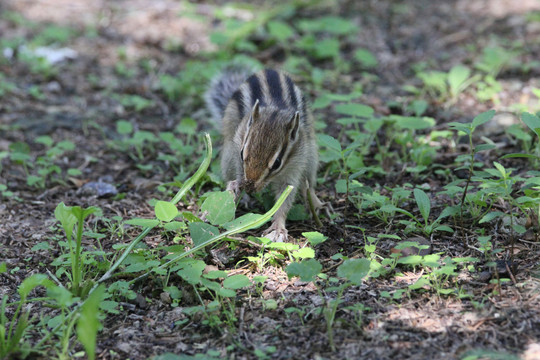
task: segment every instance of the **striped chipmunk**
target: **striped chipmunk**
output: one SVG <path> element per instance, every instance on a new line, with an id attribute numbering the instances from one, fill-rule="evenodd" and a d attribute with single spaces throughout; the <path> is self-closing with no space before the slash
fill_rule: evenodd
<path id="1" fill-rule="evenodd" d="M 213 80 L 205 96 L 205 100 L 215 122 L 221 129 L 223 137 L 223 146 L 221 154 L 221 164 L 222 174 L 227 183 L 227 189 L 233 192 L 237 198 L 243 189 L 249 194 L 260 191 L 269 184 L 277 199 L 289 184 L 295 187 L 293 191 L 275 214 L 271 226 L 262 234 L 272 240 L 282 242 L 287 240 L 286 217 L 295 200 L 296 190 L 300 189 L 318 225 L 321 224 L 314 210 L 324 207 L 314 192 L 318 162 L 318 152 L 313 124 L 313 118 L 301 91 L 285 73 L 275 70 L 267 69 L 251 75 L 239 67 L 228 67 Z"/>

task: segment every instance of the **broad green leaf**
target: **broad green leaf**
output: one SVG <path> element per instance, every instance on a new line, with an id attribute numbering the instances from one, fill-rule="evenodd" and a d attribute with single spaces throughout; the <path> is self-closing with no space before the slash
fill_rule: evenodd
<path id="1" fill-rule="evenodd" d="M 461 65 L 457 65 L 452 67 L 448 74 L 448 82 L 450 86 L 450 91 L 453 96 L 457 96 L 460 92 L 464 90 L 465 84 L 471 73 L 470 69 L 468 67 Z"/>
<path id="2" fill-rule="evenodd" d="M 303 232 L 302 235 L 303 236 L 310 242 L 311 246 L 315 246 L 325 241 L 328 238 L 319 232 Z"/>
<path id="3" fill-rule="evenodd" d="M 338 267 L 337 272 L 338 276 L 345 278 L 351 282 L 355 285 L 361 285 L 363 280 L 369 273 L 371 265 L 371 261 L 367 259 L 363 258 L 364 259 L 350 259 L 346 260 Z"/>
<path id="4" fill-rule="evenodd" d="M 158 219 L 164 222 L 169 222 L 175 218 L 178 214 L 178 210 L 176 206 L 170 202 L 164 201 L 157 201 L 155 204 L 154 208 L 155 214 L 157 218 Z"/>
<path id="5" fill-rule="evenodd" d="M 495 114 L 495 110 L 489 110 L 478 115 L 473 119 L 472 123 L 472 127 L 475 128 L 489 121 L 493 118 Z"/>
<path id="6" fill-rule="evenodd" d="M 236 296 L 236 291 L 235 291 L 232 289 L 224 288 L 220 288 L 217 293 L 221 296 L 226 297 L 227 297 L 231 298 Z"/>
<path id="7" fill-rule="evenodd" d="M 422 263 L 422 256 L 418 255 L 412 255 L 410 256 L 402 257 L 398 259 L 397 263 L 399 264 L 412 265 L 417 265 Z"/>
<path id="8" fill-rule="evenodd" d="M 223 287 L 230 289 L 239 289 L 243 288 L 248 287 L 252 284 L 248 277 L 242 274 L 238 274 L 226 278 L 223 283 Z"/>
<path id="9" fill-rule="evenodd" d="M 320 134 L 318 135 L 319 143 L 322 145 L 333 151 L 338 153 L 341 154 L 342 148 L 340 142 L 336 139 L 329 135 L 325 134 Z"/>
<path id="10" fill-rule="evenodd" d="M 206 211 L 207 213 L 206 217 L 212 224 L 217 225 L 221 225 L 231 221 L 234 217 L 236 208 L 235 209 L 234 195 L 229 191 L 225 191 L 221 192 L 214 192 L 209 195 L 205 200 L 201 207 L 201 211 Z"/>
<path id="11" fill-rule="evenodd" d="M 413 192 L 414 192 L 414 196 L 420 212 L 426 224 L 429 218 L 431 207 L 430 200 L 428 196 L 425 192 L 420 189 L 416 188 Z"/>
<path id="12" fill-rule="evenodd" d="M 355 103 L 348 103 L 346 104 L 340 104 L 335 106 L 335 109 L 338 113 L 351 116 L 355 116 L 364 118 L 368 118 L 372 116 L 374 112 L 373 108 L 369 106 L 361 104 Z"/>
<path id="13" fill-rule="evenodd" d="M 116 126 L 117 132 L 122 135 L 127 135 L 132 133 L 133 131 L 133 127 L 131 123 L 127 121 L 123 120 L 119 120 L 118 122 L 117 120 Z"/>
<path id="14" fill-rule="evenodd" d="M 100 311 L 99 310 L 100 304 L 104 297 L 105 291 L 105 287 L 100 284 L 90 295 L 81 307 L 80 315 L 77 321 L 77 338 L 83 345 L 87 353 L 88 359 L 93 360 L 95 356 L 97 333 L 100 327 L 99 318 Z"/>
<path id="15" fill-rule="evenodd" d="M 145 228 L 152 228 L 158 225 L 159 224 L 159 220 L 155 219 L 151 219 L 133 218 L 135 219 L 130 219 L 125 221 L 126 224 L 144 227 Z"/>
<path id="16" fill-rule="evenodd" d="M 176 231 L 186 226 L 184 222 L 175 221 L 171 221 L 173 222 L 165 223 L 163 226 L 165 230 L 172 231 Z"/>
<path id="17" fill-rule="evenodd" d="M 301 281 L 309 282 L 315 280 L 317 275 L 321 272 L 322 266 L 317 260 L 313 259 L 309 259 L 307 260 L 303 260 L 301 263 L 295 262 L 287 266 L 286 271 L 289 277 L 297 276 L 300 277 Z"/>
<path id="18" fill-rule="evenodd" d="M 66 234 L 68 241 L 71 241 L 73 229 L 74 226 L 77 222 L 77 218 L 72 212 L 72 207 L 68 207 L 62 202 L 60 202 L 55 209 L 55 217 L 61 224 Z"/>
<path id="19" fill-rule="evenodd" d="M 25 299 L 28 295 L 35 287 L 40 286 L 50 287 L 50 286 L 54 285 L 52 281 L 48 279 L 47 275 L 41 274 L 34 274 L 27 278 L 20 284 L 18 288 L 18 292 L 21 298 Z"/>
<path id="20" fill-rule="evenodd" d="M 3 273 L 5 273 L 7 270 L 7 264 L 5 262 L 1 262 L 3 263 L 0 263 L 0 274 Z"/>
<path id="21" fill-rule="evenodd" d="M 203 275 L 205 278 L 210 279 L 226 278 L 227 276 L 227 272 L 225 271 L 217 270 L 213 270 L 215 271 L 211 271 Z"/>
<path id="22" fill-rule="evenodd" d="M 432 128 L 435 124 L 435 120 L 430 117 L 411 117 L 396 115 L 391 115 L 389 119 L 395 120 L 395 124 L 398 128 L 402 129 L 413 130 L 420 130 Z"/>
<path id="23" fill-rule="evenodd" d="M 494 211 L 487 214 L 480 219 L 479 224 L 486 223 L 491 221 L 494 219 L 504 216 L 504 213 L 499 211 Z"/>
<path id="24" fill-rule="evenodd" d="M 276 39 L 280 41 L 284 41 L 293 36 L 294 34 L 294 30 L 287 24 L 281 21 L 271 21 L 267 23 L 268 29 L 268 30 L 271 36 L 275 37 Z"/>
<path id="25" fill-rule="evenodd" d="M 378 63 L 377 59 L 372 52 L 366 49 L 360 48 L 355 51 L 354 56 L 357 61 L 361 63 L 364 67 L 369 68 L 375 67 Z"/>
<path id="26" fill-rule="evenodd" d="M 268 244 L 267 243 L 267 248 L 276 250 L 287 251 L 299 250 L 299 245 L 285 242 L 272 242 Z"/>
<path id="27" fill-rule="evenodd" d="M 35 142 L 38 143 L 45 145 L 47 147 L 51 147 L 53 144 L 54 143 L 52 138 L 50 136 L 46 135 L 43 135 L 36 138 Z"/>
<path id="28" fill-rule="evenodd" d="M 190 284 L 197 284 L 201 280 L 201 276 L 206 266 L 204 262 L 200 260 L 187 259 L 182 269 L 178 270 L 177 274 Z"/>
<path id="29" fill-rule="evenodd" d="M 302 260 L 300 259 L 314 258 L 315 256 L 315 252 L 312 248 L 306 247 L 293 252 L 292 251 L 292 255 L 295 259 Z"/>
<path id="30" fill-rule="evenodd" d="M 319 59 L 323 59 L 334 58 L 338 56 L 340 48 L 340 43 L 337 39 L 331 38 L 326 38 L 320 41 L 319 41 L 314 44 L 315 56 Z"/>
<path id="31" fill-rule="evenodd" d="M 523 112 L 521 118 L 524 123 L 534 132 L 539 136 L 540 136 L 540 118 L 537 116 L 533 114 L 527 112 Z"/>
<path id="32" fill-rule="evenodd" d="M 200 222 L 193 222 L 188 225 L 193 242 L 195 246 L 196 246 L 210 239 L 219 234 L 219 230 L 215 227 L 209 224 Z"/>
<path id="33" fill-rule="evenodd" d="M 194 119 L 190 118 L 183 118 L 179 124 L 176 128 L 176 131 L 182 134 L 191 135 L 196 135 L 197 123 Z"/>

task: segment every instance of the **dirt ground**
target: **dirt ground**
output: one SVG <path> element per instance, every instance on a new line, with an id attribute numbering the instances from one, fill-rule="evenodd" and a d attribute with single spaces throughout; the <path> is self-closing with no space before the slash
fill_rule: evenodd
<path id="1" fill-rule="evenodd" d="M 43 152 L 43 146 L 33 140 L 45 134 L 57 141 L 69 138 L 77 146 L 56 162 L 62 168 L 78 168 L 83 175 L 39 189 L 27 185 L 23 167 L 3 159 L 0 169 L 0 183 L 7 185 L 17 198 L 0 198 L 0 262 L 6 262 L 9 271 L 0 275 L 0 296 L 12 296 L 23 279 L 32 274 L 55 270 L 50 264 L 61 253 L 56 242 L 62 235 L 53 225 L 57 203 L 100 207 L 107 218 L 118 214 L 125 219 L 152 216 L 148 200 L 162 197 L 156 186 L 170 181 L 175 175 L 173 168 L 142 172 L 133 157 L 112 148 L 107 144 L 116 137 L 116 121 L 123 118 L 137 124 L 139 129 L 155 132 L 172 130 L 185 115 L 194 117 L 201 132 L 207 127 L 204 109 L 193 109 L 188 98 L 175 104 L 154 90 L 157 74 L 177 74 L 189 60 L 201 60 L 200 52 L 214 49 L 208 34 L 214 25 L 211 16 L 215 3 L 195 2 L 191 4 L 203 22 L 184 15 L 185 3 L 170 0 L 96 1 L 72 0 L 2 0 L 0 12 L 12 11 L 39 25 L 33 28 L 0 17 L 0 39 L 35 36 L 43 24 L 53 23 L 72 26 L 82 32 L 66 45 L 77 52 L 74 59 L 56 65 L 60 71 L 49 79 L 29 71 L 27 65 L 16 61 L 0 62 L 0 73 L 17 88 L 0 99 L 0 152 L 9 150 L 10 144 L 20 141 L 28 142 L 33 153 Z M 313 284 L 287 278 L 283 269 L 270 266 L 259 272 L 251 267 L 225 267 L 234 273 L 269 276 L 262 293 L 263 299 L 276 299 L 277 309 L 269 309 L 261 299 L 244 293 L 237 300 L 235 332 L 228 327 L 214 328 L 182 313 L 184 303 L 174 309 L 161 294 L 162 290 L 151 281 L 136 288 L 138 299 L 124 303 L 122 313 L 106 316 L 98 340 L 98 359 L 144 359 L 169 352 L 186 355 L 215 353 L 216 358 L 258 359 L 255 349 L 275 347 L 268 359 L 458 359 L 471 350 L 486 350 L 482 358 L 505 358 L 540 359 L 540 298 L 538 274 L 540 253 L 537 236 L 516 244 L 514 280 L 503 287 L 500 296 L 485 296 L 494 290 L 489 281 L 463 275 L 457 282 L 472 298 L 440 296 L 433 292 L 415 292 L 397 301 L 381 297 L 381 292 L 408 288 L 421 274 L 405 268 L 401 277 L 373 279 L 346 291 L 334 327 L 335 352 L 329 348 L 325 318 L 314 310 L 336 293 L 319 294 Z M 375 108 L 376 114 L 392 113 L 389 102 L 406 96 L 402 86 L 415 81 L 411 65 L 428 59 L 440 69 L 446 69 L 468 57 L 465 43 L 482 47 L 495 37 L 524 42 L 528 50 L 519 57 L 523 64 L 540 60 L 540 23 L 525 22 L 526 15 L 540 10 L 540 1 L 469 0 L 436 2 L 427 0 L 403 1 L 405 12 L 394 11 L 393 1 L 337 1 L 335 13 L 355 20 L 361 27 L 357 44 L 374 52 L 380 64 L 373 71 L 380 81 L 366 84 L 362 102 Z M 334 276 L 337 262 L 330 258 L 338 252 L 356 257 L 365 240 L 361 232 L 346 225 L 366 227 L 368 235 L 381 232 L 385 225 L 360 218 L 330 182 L 316 190 L 341 215 L 333 222 L 323 219 L 326 242 L 317 248 L 316 256 L 328 274 Z M 505 72 L 500 77 L 503 88 L 499 95 L 500 121 L 518 122 L 508 106 L 517 102 L 527 107 L 536 101 L 530 89 L 540 86 L 540 66 L 536 65 L 527 72 Z M 463 94 L 453 108 L 431 106 L 429 111 L 441 129 L 450 121 L 468 120 L 493 106 Z M 474 249 L 463 244 L 456 235 L 435 234 L 430 240 L 434 251 L 454 257 L 478 256 Z M 84 183 L 106 177 L 127 195 L 122 199 L 89 195 L 80 190 Z M 153 100 L 155 105 L 137 113 L 110 97 L 110 90 L 126 94 L 135 94 Z M 137 75 L 130 78 L 120 77 L 114 66 L 121 60 L 133 65 Z M 294 237 L 316 229 L 311 222 L 292 222 L 290 232 Z M 109 251 L 116 242 L 128 242 L 134 233 L 127 232 L 123 237 L 106 237 L 100 245 Z M 484 135 L 496 142 L 503 136 L 499 127 L 482 129 Z M 442 189 L 445 179 L 435 176 L 427 180 L 433 190 Z M 307 309 L 303 319 L 284 310 L 291 306 Z M 158 232 L 144 241 L 150 249 L 162 240 Z M 237 259 L 257 252 L 247 245 L 241 245 Z M 147 73 L 138 62 L 148 58 L 156 72 Z M 362 81 L 362 73 L 351 73 L 345 77 L 350 83 Z M 518 172 L 528 170 L 525 160 L 513 160 Z M 279 66 L 279 59 L 264 57 L 260 60 L 271 66 Z M 50 250 L 31 250 L 36 244 L 50 242 Z M 380 242 L 381 251 L 388 251 L 394 245 L 390 240 Z M 28 90 L 36 85 L 44 96 L 31 96 Z M 394 185 L 393 178 L 365 180 Z M 88 26 L 96 28 L 96 36 L 83 36 Z M 305 16 L 315 16 L 310 7 L 299 10 Z M 366 308 L 363 312 L 346 306 L 360 303 Z M 32 312 L 42 311 L 38 302 L 31 304 Z M 489 352 L 507 353 L 490 357 Z M 332 123 L 331 114 L 322 114 Z"/>

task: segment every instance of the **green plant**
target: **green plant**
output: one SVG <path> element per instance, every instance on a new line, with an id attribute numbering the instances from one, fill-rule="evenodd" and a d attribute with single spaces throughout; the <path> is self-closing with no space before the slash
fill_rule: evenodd
<path id="1" fill-rule="evenodd" d="M 471 76 L 471 70 L 467 67 L 463 65 L 456 65 L 447 73 L 439 71 L 420 71 L 417 75 L 423 83 L 425 92 L 426 92 L 432 97 L 441 101 L 445 102 L 447 106 L 454 104 L 458 99 L 459 95 L 465 91 L 468 87 L 479 79 L 478 75 Z M 409 87 L 408 89 L 412 91 L 417 92 L 414 88 Z"/>
<path id="2" fill-rule="evenodd" d="M 84 278 L 83 268 L 84 260 L 84 254 L 81 246 L 84 224 L 84 220 L 90 215 L 100 210 L 95 207 L 91 207 L 84 209 L 78 206 L 69 207 L 62 202 L 55 208 L 55 217 L 61 224 L 66 234 L 69 250 L 69 256 L 71 264 L 71 291 L 77 296 L 84 296 L 93 284 L 83 284 Z M 75 238 L 73 242 L 73 230 L 76 225 Z"/>
<path id="3" fill-rule="evenodd" d="M 495 114 L 494 109 L 477 115 L 470 123 L 461 123 L 453 122 L 449 124 L 450 128 L 464 133 L 467 135 L 469 144 L 469 154 L 460 156 L 455 160 L 458 162 L 463 162 L 466 164 L 459 169 L 468 169 L 468 176 L 464 188 L 458 188 L 462 193 L 460 205 L 460 220 L 463 227 L 463 209 L 469 186 L 474 172 L 474 168 L 476 164 L 475 156 L 478 152 L 488 150 L 494 148 L 494 144 L 481 144 L 473 147 L 473 132 L 481 125 L 491 120 Z"/>
<path id="4" fill-rule="evenodd" d="M 18 353 L 23 354 L 29 354 L 31 347 L 27 344 L 20 344 L 24 339 L 25 334 L 29 329 L 34 318 L 30 319 L 30 311 L 24 310 L 24 306 L 31 291 L 38 286 L 48 286 L 53 285 L 51 281 L 47 279 L 45 275 L 40 274 L 36 274 L 27 278 L 19 285 L 18 290 L 20 298 L 16 303 L 17 307 L 13 315 L 9 321 L 6 314 L 8 296 L 4 295 L 0 304 L 0 359 L 8 358 L 8 356 L 14 356 Z M 0 265 L 0 273 L 5 272 L 6 270 L 5 262 Z"/>

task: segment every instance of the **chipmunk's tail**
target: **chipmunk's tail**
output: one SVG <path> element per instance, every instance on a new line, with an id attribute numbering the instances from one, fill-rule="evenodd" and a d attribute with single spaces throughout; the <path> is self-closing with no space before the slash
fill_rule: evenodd
<path id="1" fill-rule="evenodd" d="M 237 65 L 229 65 L 219 74 L 214 78 L 205 94 L 205 100 L 207 107 L 211 113 L 213 122 L 219 126 L 229 101 L 233 95 L 240 86 L 253 73 L 253 69 L 245 66 Z"/>

